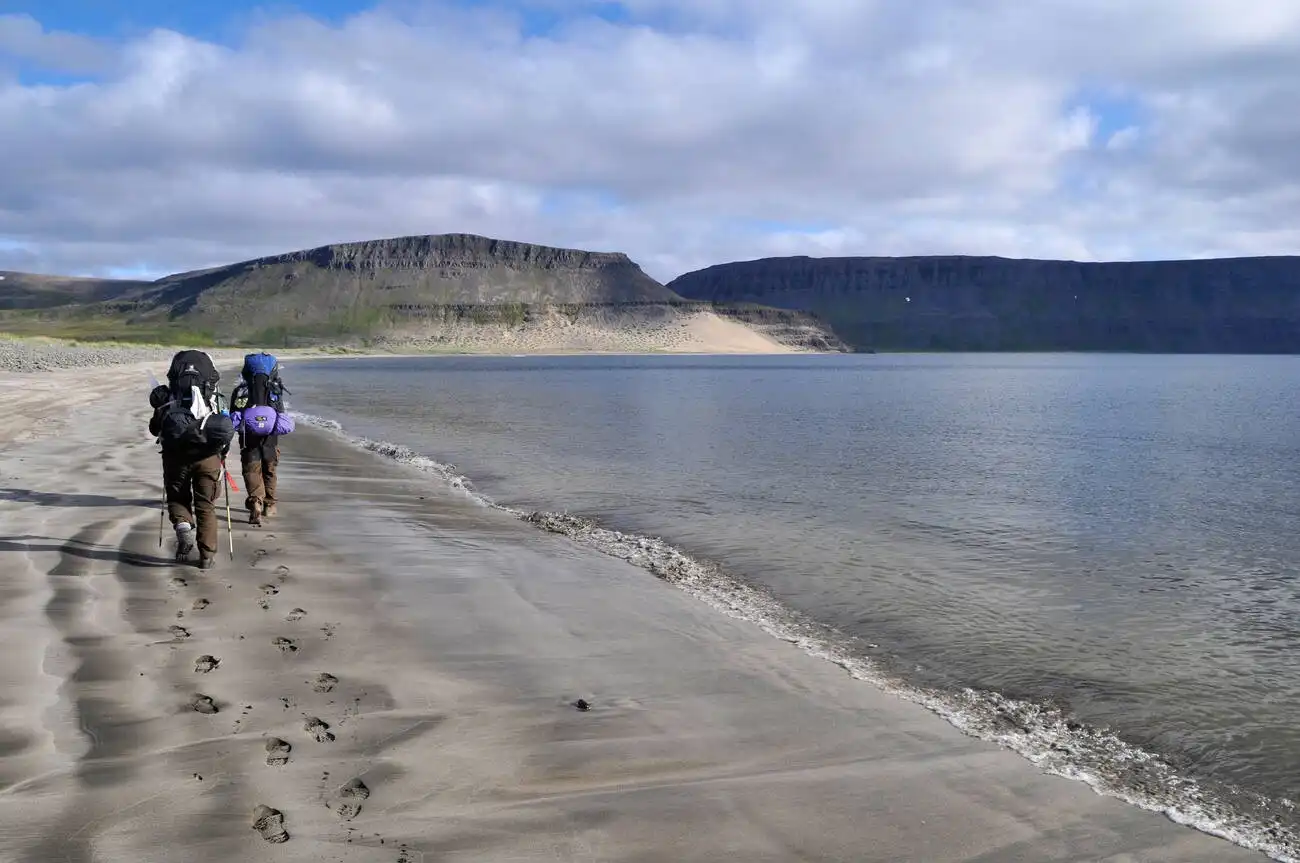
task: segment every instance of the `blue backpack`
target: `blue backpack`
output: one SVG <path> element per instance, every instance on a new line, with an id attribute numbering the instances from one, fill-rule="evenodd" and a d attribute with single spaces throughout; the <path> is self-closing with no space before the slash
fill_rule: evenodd
<path id="1" fill-rule="evenodd" d="M 270 406 L 278 412 L 284 410 L 283 395 L 288 392 L 280 377 L 280 369 L 277 358 L 269 353 L 262 352 L 246 354 L 241 372 L 242 381 L 232 399 L 232 407 L 240 411 L 253 406 Z"/>

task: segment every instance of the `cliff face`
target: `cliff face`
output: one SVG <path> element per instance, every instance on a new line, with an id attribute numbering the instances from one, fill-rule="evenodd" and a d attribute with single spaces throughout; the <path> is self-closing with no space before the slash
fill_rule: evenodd
<path id="1" fill-rule="evenodd" d="M 640 273 L 640 269 L 624 253 L 604 253 L 535 245 L 466 234 L 413 236 L 333 245 L 260 259 L 249 263 L 266 266 L 283 263 L 310 262 L 321 268 L 361 271 L 376 271 L 388 269 L 478 269 L 495 266 L 523 269 L 594 271 L 617 269 L 630 273 Z"/>
<path id="2" fill-rule="evenodd" d="M 1135 351 L 1300 353 L 1300 256 L 1180 261 L 1098 263 L 950 256 L 893 258 L 777 258 L 718 265 L 677 277 L 667 286 L 685 298 L 718 302 L 747 302 L 814 312 L 858 349 L 910 350 L 1130 350 Z"/>

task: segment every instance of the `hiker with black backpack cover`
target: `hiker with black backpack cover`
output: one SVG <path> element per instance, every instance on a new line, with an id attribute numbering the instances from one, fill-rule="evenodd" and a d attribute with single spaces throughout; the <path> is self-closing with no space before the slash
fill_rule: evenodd
<path id="1" fill-rule="evenodd" d="M 167 511 L 177 537 L 176 560 L 186 562 L 197 543 L 201 570 L 215 566 L 218 537 L 217 500 L 223 478 L 223 463 L 234 437 L 234 427 L 224 400 L 216 388 L 221 377 L 209 356 L 200 350 L 182 350 L 173 357 L 167 375 L 167 385 L 157 385 L 150 395 L 150 403 L 154 410 L 148 429 L 157 439 L 161 447 Z"/>
<path id="2" fill-rule="evenodd" d="M 241 463 L 247 494 L 246 507 L 249 512 L 249 525 L 260 526 L 263 517 L 270 518 L 276 516 L 277 496 L 277 468 L 280 455 L 279 437 L 293 432 L 295 425 L 283 396 L 289 392 L 282 382 L 277 357 L 265 352 L 246 354 L 241 371 L 241 380 L 231 394 L 232 421 L 239 434 Z"/>

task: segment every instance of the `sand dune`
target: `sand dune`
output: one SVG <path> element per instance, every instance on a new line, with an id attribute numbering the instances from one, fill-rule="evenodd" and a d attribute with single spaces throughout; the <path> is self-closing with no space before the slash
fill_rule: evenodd
<path id="1" fill-rule="evenodd" d="M 482 508 L 400 465 L 345 448 L 325 432 L 304 428 L 285 444 L 284 516 L 260 530 L 234 525 L 235 556 L 208 573 L 174 565 L 158 542 L 160 484 L 138 367 L 94 371 L 104 397 L 78 405 L 75 421 L 59 417 L 60 371 L 27 383 L 24 407 L 38 413 L 44 435 L 20 441 L 8 419 L 0 468 L 0 860 L 115 863 L 237 861 L 901 861 L 1246 861 L 1264 858 L 1039 772 L 1016 756 L 960 735 L 936 716 L 849 679 L 836 668 L 705 606 L 636 569 Z"/>
<path id="2" fill-rule="evenodd" d="M 576 353 L 627 353 L 788 354 L 800 351 L 740 322 L 726 319 L 712 312 L 656 310 L 652 313 L 640 314 L 629 312 L 608 321 L 580 318 L 573 321 L 557 313 L 517 326 L 486 324 L 434 325 L 393 334 L 381 340 L 383 345 L 398 351 L 433 350 L 449 352 L 543 354 Z"/>

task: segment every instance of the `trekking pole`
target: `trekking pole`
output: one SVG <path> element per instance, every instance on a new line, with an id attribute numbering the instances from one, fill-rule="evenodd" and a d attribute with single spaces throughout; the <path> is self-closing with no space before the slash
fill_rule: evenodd
<path id="1" fill-rule="evenodd" d="M 164 483 L 164 491 L 160 513 L 159 532 L 159 547 L 163 547 L 164 537 L 164 531 L 167 507 L 166 496 L 166 489 Z M 151 387 L 151 394 L 159 385 L 158 381 L 151 371 L 147 371 Z M 154 442 L 158 445 L 158 438 L 155 437 Z"/>
<path id="2" fill-rule="evenodd" d="M 159 527 L 159 547 L 162 548 L 164 543 L 165 524 L 167 516 L 168 509 L 167 490 L 165 481 L 166 477 L 164 471 L 164 486 L 161 504 Z"/>
<path id="3" fill-rule="evenodd" d="M 230 504 L 230 495 L 231 481 L 224 458 L 222 462 L 223 484 L 225 488 L 225 498 L 227 518 L 227 528 L 229 547 L 230 559 L 234 561 L 233 532 L 233 528 Z"/>

